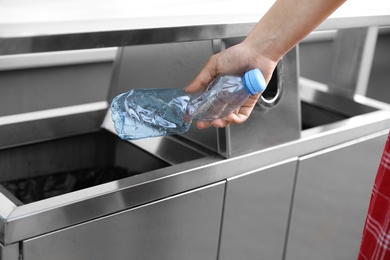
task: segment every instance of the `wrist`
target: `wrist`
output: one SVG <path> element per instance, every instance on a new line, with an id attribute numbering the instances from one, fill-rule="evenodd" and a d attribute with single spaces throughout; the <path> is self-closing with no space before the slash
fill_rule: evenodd
<path id="1" fill-rule="evenodd" d="M 271 56 L 272 51 L 268 48 L 264 48 L 266 44 L 261 44 L 262 48 L 258 48 L 258 45 L 254 44 L 246 39 L 241 44 L 241 48 L 246 51 L 245 58 L 246 56 L 248 70 L 256 68 L 260 69 L 267 83 L 268 83 L 277 64 L 281 58 L 281 56 Z"/>

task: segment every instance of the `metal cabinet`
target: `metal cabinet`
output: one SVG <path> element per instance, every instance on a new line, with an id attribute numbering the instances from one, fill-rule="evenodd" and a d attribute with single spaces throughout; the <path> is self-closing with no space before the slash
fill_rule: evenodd
<path id="1" fill-rule="evenodd" d="M 298 87 L 297 51 L 295 47 L 284 56 L 279 63 L 270 83 L 266 89 L 270 90 L 263 94 L 248 120 L 242 125 L 233 125 L 220 129 L 210 128 L 199 131 L 194 123 L 188 132 L 182 136 L 189 140 L 223 156 L 229 158 L 253 152 L 279 144 L 298 139 L 300 135 L 300 125 Z M 110 100 L 117 94 L 128 91 L 133 88 L 153 88 L 172 87 L 181 88 L 187 86 L 201 69 L 213 53 L 223 50 L 224 46 L 228 47 L 241 42 L 243 38 L 235 37 L 222 40 L 211 40 L 132 46 L 120 48 L 115 63 L 111 87 Z M 280 129 L 275 133 L 275 128 Z M 253 137 L 248 140 L 248 136 Z"/>
<path id="2" fill-rule="evenodd" d="M 356 259 L 361 241 L 361 237 L 370 197 L 372 187 L 387 135 L 387 131 L 365 137 L 305 156 L 300 158 L 288 240 L 285 260 L 303 260 Z"/>
<path id="3" fill-rule="evenodd" d="M 283 258 L 285 239 L 289 217 L 291 198 L 293 191 L 297 163 L 297 159 L 292 159 L 268 167 L 251 172 L 229 179 L 227 183 L 225 205 L 220 249 L 219 260 L 232 260 L 243 259 L 247 260 L 256 259 L 279 260 Z"/>
<path id="4" fill-rule="evenodd" d="M 216 259 L 219 239 L 219 233 L 223 202 L 225 181 L 212 185 L 148 204 L 64 229 L 27 240 L 22 242 L 23 260 L 51 260 L 55 259 L 68 260 L 105 260 L 109 259 L 122 260 L 136 259 L 177 260 L 199 260 Z M 85 210 L 94 210 L 86 208 Z"/>
<path id="5" fill-rule="evenodd" d="M 5 246 L 3 246 L 0 242 L 0 260 L 19 260 L 19 244 L 17 243 L 12 244 Z"/>

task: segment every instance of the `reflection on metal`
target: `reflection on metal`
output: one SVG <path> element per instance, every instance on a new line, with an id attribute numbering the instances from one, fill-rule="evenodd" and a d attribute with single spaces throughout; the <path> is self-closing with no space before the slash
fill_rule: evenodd
<path id="1" fill-rule="evenodd" d="M 324 125 L 317 126 L 303 131 L 300 139 L 271 147 L 229 159 L 223 159 L 209 155 L 202 158 L 144 173 L 133 178 L 128 178 L 48 199 L 12 208 L 8 214 L 1 216 L 1 226 L 2 232 L 0 240 L 3 244 L 8 244 L 82 222 L 149 202 L 229 178 L 285 160 L 311 153 L 381 131 L 387 132 L 390 127 L 390 109 L 383 109 Z M 4 195 L 1 200 L 8 200 Z M 85 208 L 91 208 L 87 212 Z M 1 205 L 5 205 L 2 201 Z"/>
<path id="2" fill-rule="evenodd" d="M 328 30 L 324 31 L 315 31 L 306 36 L 301 42 L 303 43 L 316 42 L 331 41 L 335 39 L 337 35 L 337 30 Z"/>
<path id="3" fill-rule="evenodd" d="M 378 31 L 379 31 L 378 27 L 373 26 L 368 28 L 367 34 L 365 39 L 364 48 L 362 51 L 362 58 L 360 66 L 359 71 L 355 93 L 361 95 L 365 96 L 367 91 L 372 65 L 374 57 L 378 35 Z"/>
<path id="4" fill-rule="evenodd" d="M 137 168 L 146 172 L 134 176 L 22 205 L 11 193 L 0 189 L 0 252 L 4 257 L 4 252 L 19 252 L 19 241 L 29 242 L 33 246 L 37 238 L 56 236 L 63 231 L 81 227 L 84 222 L 94 223 L 101 218 L 110 228 L 114 217 L 120 216 L 126 223 L 126 213 L 180 194 L 218 183 L 217 194 L 220 202 L 224 180 L 239 180 L 237 176 L 267 169 L 271 165 L 310 154 L 348 142 L 387 133 L 390 128 L 390 106 L 380 105 L 363 98 L 350 99 L 334 96 L 317 88 L 300 88 L 302 99 L 308 105 L 302 117 L 302 123 L 311 126 L 301 132 L 300 125 L 301 115 L 298 89 L 296 49 L 287 54 L 283 61 L 283 79 L 278 81 L 285 84 L 279 103 L 268 109 L 256 107 L 252 116 L 245 124 L 217 130 L 211 129 L 202 132 L 204 136 L 196 132 L 186 140 L 169 137 L 132 143 L 119 140 L 116 136 L 110 135 L 108 143 L 116 149 L 106 149 L 104 158 L 126 168 Z M 62 110 L 43 111 L 29 116 L 6 117 L 0 128 L 0 150 L 11 157 L 16 150 L 25 149 L 36 156 L 34 147 L 44 144 L 40 148 L 54 147 L 80 165 L 91 161 L 104 162 L 102 158 L 91 153 L 86 157 L 81 156 L 82 151 L 74 153 L 61 149 L 61 142 L 40 142 L 68 136 L 75 136 L 72 144 L 79 142 L 77 135 L 100 130 L 103 119 L 107 114 L 108 103 L 114 95 L 132 87 L 161 87 L 162 81 L 169 87 L 184 87 L 214 51 L 229 46 L 229 39 L 233 39 L 231 45 L 249 32 L 255 23 L 207 25 L 167 28 L 143 29 L 43 35 L 34 35 L 18 37 L 0 37 L 0 55 L 89 48 L 134 45 L 126 48 L 119 48 L 118 56 L 129 55 L 129 59 L 117 59 L 111 92 L 106 102 L 98 102 L 95 106 L 79 107 Z M 320 25 L 318 30 L 347 28 L 388 24 L 389 16 L 342 19 L 331 19 Z M 63 161 L 47 148 L 43 156 L 50 159 L 43 162 L 61 169 Z M 148 72 L 151 64 L 159 68 L 164 67 L 172 69 L 172 78 L 164 74 L 151 78 Z M 35 175 L 44 174 L 45 168 L 39 168 L 39 173 L 33 172 L 27 160 L 22 162 L 31 171 L 10 171 L 10 175 Z M 323 120 L 323 110 L 331 117 L 336 114 L 343 116 L 330 122 Z M 179 59 L 191 60 L 187 68 Z M 228 158 L 224 159 L 212 152 L 218 152 Z M 127 75 L 132 81 L 125 77 L 121 79 L 119 75 Z M 313 123 L 313 117 L 322 119 Z M 163 213 L 169 218 L 169 209 Z M 191 217 L 186 210 L 184 217 Z M 214 204 L 208 204 L 215 211 Z M 212 228 L 219 229 L 218 223 Z M 198 201 L 208 202 L 197 197 Z M 3 163 L 10 165 L 11 160 Z M 90 233 L 79 232 L 84 235 Z"/>
<path id="5" fill-rule="evenodd" d="M 155 43 L 164 43 L 194 41 L 217 39 L 222 39 L 232 37 L 242 37 L 248 34 L 255 24 L 255 22 L 242 23 L 183 26 L 177 25 L 177 27 L 138 29 L 128 29 L 105 31 L 96 31 L 72 33 L 72 32 L 52 34 L 42 34 L 22 36 L 14 36 L 0 35 L 0 55 L 56 51 L 95 48 L 114 47 Z M 316 30 L 329 30 L 373 26 L 383 26 L 389 24 L 389 15 L 383 15 L 381 16 L 348 17 L 329 19 L 322 23 Z"/>
<path id="6" fill-rule="evenodd" d="M 351 98 L 343 96 L 332 94 L 332 92 L 328 90 L 326 91 L 319 91 L 317 85 L 321 86 L 323 84 L 317 84 L 316 82 L 302 79 L 300 81 L 300 94 L 301 100 L 311 105 L 319 107 L 323 110 L 342 115 L 347 118 L 359 115 L 364 114 L 378 110 L 381 107 L 373 107 L 374 103 L 371 103 L 371 105 L 366 105 L 362 99 L 362 102 L 357 102 Z M 366 101 L 370 100 L 369 98 L 365 98 Z"/>
<path id="7" fill-rule="evenodd" d="M 272 108 L 274 106 L 278 104 L 278 103 L 281 99 L 282 98 L 284 85 L 283 80 L 284 79 L 283 74 L 283 62 L 279 62 L 273 76 L 267 86 L 266 90 L 263 92 L 258 101 L 258 105 L 260 105 L 260 107 L 268 108 Z M 290 87 L 292 86 L 287 86 Z"/>
<path id="8" fill-rule="evenodd" d="M 226 190 L 223 223 L 221 235 L 220 250 L 218 259 L 283 259 L 283 253 L 290 209 L 291 197 L 293 193 L 294 181 L 298 162 L 298 158 L 292 158 L 292 159 L 275 164 L 240 175 L 228 179 Z"/>
<path id="9" fill-rule="evenodd" d="M 376 44 L 378 29 L 377 27 L 362 28 L 355 28 L 339 30 L 335 41 L 329 86 L 330 90 L 335 93 L 351 97 L 356 93 L 364 95 L 366 91 Z"/>
<path id="10" fill-rule="evenodd" d="M 0 259 L 7 260 L 20 260 L 19 253 L 19 243 L 9 244 L 11 245 L 3 246 L 0 242 Z"/>
<path id="11" fill-rule="evenodd" d="M 99 110 L 106 110 L 108 106 L 106 101 L 101 101 L 103 102 L 98 102 L 86 104 L 64 107 L 32 112 L 19 114 L 15 115 L 3 116 L 0 122 L 0 126 L 11 124 L 16 124 L 30 121 L 43 120 L 51 118 L 66 116 L 83 113 L 93 112 Z"/>
<path id="12" fill-rule="evenodd" d="M 168 163 L 173 165 L 181 163 L 191 160 L 198 159 L 213 154 L 208 150 L 191 142 L 190 144 L 186 139 L 177 136 L 173 137 L 169 136 L 150 138 L 128 141 L 132 144 L 140 148 L 162 160 Z M 111 119 L 111 112 L 112 111 L 108 110 L 103 122 L 102 127 L 103 128 L 115 134 L 116 134 L 113 123 Z"/>
<path id="13" fill-rule="evenodd" d="M 197 41 L 181 43 L 165 44 L 158 44 L 138 46 L 130 46 L 119 49 L 117 59 L 115 63 L 108 101 L 118 94 L 126 92 L 133 88 L 157 88 L 170 87 L 183 88 L 191 82 L 201 68 L 207 61 L 213 53 L 212 48 L 213 44 L 211 40 L 205 41 Z M 201 131 L 193 125 L 190 131 L 184 135 L 192 141 L 203 146 L 210 150 L 217 151 L 217 138 L 215 138 L 217 130 L 211 128 Z"/>
<path id="14" fill-rule="evenodd" d="M 214 139 L 218 140 L 216 152 L 227 158 L 229 158 L 269 147 L 299 138 L 300 134 L 300 118 L 298 90 L 298 65 L 297 58 L 298 46 L 287 53 L 279 63 L 267 88 L 260 98 L 251 115 L 246 122 L 240 125 L 231 125 L 225 128 L 218 130 Z M 224 44 L 214 45 L 222 47 L 228 48 L 242 42 L 243 37 L 232 37 L 223 40 Z M 204 143 L 204 140 L 199 140 L 202 133 L 195 132 L 196 134 L 192 133 L 191 138 Z M 215 52 L 218 49 L 214 48 Z"/>
<path id="15" fill-rule="evenodd" d="M 0 140 L 0 149 L 18 145 L 31 143 L 39 141 L 52 139 L 66 136 L 96 131 L 100 129 L 100 123 L 102 121 L 107 110 L 108 105 L 106 101 L 59 108 L 7 116 L 1 117 L 0 124 L 0 136 L 3 136 Z"/>
<path id="16" fill-rule="evenodd" d="M 159 259 L 182 260 L 214 259 L 217 254 L 225 185 L 225 181 L 187 192 L 107 216 L 74 226 L 60 232 L 49 233 L 23 242 L 23 256 L 27 259 L 81 259 L 85 260 L 106 259 Z"/>
<path id="17" fill-rule="evenodd" d="M 337 259 L 354 259 L 358 254 L 364 222 L 366 218 L 372 187 L 388 132 L 388 130 L 367 136 L 304 156 L 299 159 L 299 163 L 290 227 L 286 252 L 286 259 L 314 259 L 318 260 Z"/>
<path id="18" fill-rule="evenodd" d="M 78 33 L 71 33 L 55 35 L 37 35 L 21 37 L 0 37 L 0 55 L 43 52 L 80 49 L 127 46 L 132 45 L 140 45 L 154 43 L 164 43 L 181 42 L 196 41 L 244 36 L 248 34 L 253 27 L 255 23 L 245 23 L 241 24 L 232 24 L 210 25 L 164 28 L 142 29 L 137 29 L 114 31 L 105 31 Z"/>
<path id="19" fill-rule="evenodd" d="M 1 204 L 0 213 L 1 218 L 5 219 L 21 204 L 17 201 L 19 200 L 13 196 L 12 195 L 12 194 L 3 187 L 0 184 L 0 200 Z M 0 226 L 0 234 L 4 234 L 4 225 Z"/>
<path id="20" fill-rule="evenodd" d="M 215 54 L 222 51 L 222 50 L 226 48 L 225 41 L 221 39 L 213 39 L 212 42 L 212 50 L 213 54 Z"/>
<path id="21" fill-rule="evenodd" d="M 37 68 L 42 67 L 59 66 L 80 64 L 100 62 L 110 62 L 114 61 L 117 48 L 113 47 L 114 48 L 107 48 L 84 50 L 79 50 L 65 51 L 45 53 L 41 53 L 13 55 L 0 56 L 0 71 L 8 70 L 23 69 Z"/>

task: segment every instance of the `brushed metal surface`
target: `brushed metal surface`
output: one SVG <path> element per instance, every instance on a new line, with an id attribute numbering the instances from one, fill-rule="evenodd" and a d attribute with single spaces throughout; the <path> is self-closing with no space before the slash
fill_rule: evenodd
<path id="1" fill-rule="evenodd" d="M 66 107 L 70 110 L 72 106 L 77 106 L 91 104 L 106 101 L 109 84 L 109 80 L 111 73 L 112 62 L 101 62 L 97 63 L 77 64 L 61 66 L 54 66 L 42 68 L 31 68 L 16 70 L 0 71 L 0 84 L 1 88 L 0 105 L 0 116 L 5 116 Z"/>
<path id="2" fill-rule="evenodd" d="M 220 222 L 221 222 L 225 182 L 215 184 L 138 207 L 74 226 L 60 231 L 43 235 L 23 242 L 23 259 L 30 260 L 72 259 L 95 260 L 105 260 L 109 259 L 122 260 L 134 259 L 165 260 L 194 260 L 203 259 L 215 260 L 217 256 Z"/>
<path id="3" fill-rule="evenodd" d="M 200 1 L 195 4 L 183 2 L 163 5 L 159 2 L 150 1 L 142 2 L 138 10 L 134 3 L 129 3 L 122 1 L 107 6 L 103 3 L 84 1 L 76 11 L 65 2 L 60 1 L 53 3 L 49 1 L 43 5 L 38 5 L 39 9 L 35 10 L 36 6 L 32 6 L 27 2 L 14 4 L 10 1 L 4 3 L 0 10 L 4 10 L 0 17 L 4 17 L 0 22 L 0 55 L 78 49 L 120 46 L 144 44 L 216 39 L 246 36 L 274 1 L 267 1 L 243 3 L 239 5 L 233 3 L 221 5 L 217 2 L 209 1 Z M 382 2 L 348 1 L 328 19 L 316 29 L 321 30 L 389 25 L 388 6 Z M 63 10 L 64 5 L 73 10 L 65 15 L 57 12 Z M 22 15 L 42 12 L 41 16 Z M 256 6 L 253 8 L 245 8 L 248 6 Z M 147 4 L 143 9 L 142 4 Z M 210 11 L 205 13 L 204 9 Z M 112 11 L 107 12 L 107 8 Z"/>
<path id="4" fill-rule="evenodd" d="M 219 143 L 227 146 L 224 152 L 222 147 L 218 147 L 221 154 L 228 158 L 241 155 L 270 147 L 290 141 L 298 139 L 300 136 L 301 125 L 300 104 L 298 88 L 298 62 L 297 58 L 298 52 L 298 46 L 289 51 L 282 59 L 279 63 L 273 77 L 276 82 L 272 83 L 272 78 L 270 84 L 276 84 L 278 89 L 283 89 L 277 102 L 272 105 L 264 106 L 258 103 L 255 107 L 247 121 L 239 125 L 229 125 L 229 127 L 219 130 L 219 132 L 226 131 L 223 138 L 219 137 Z"/>
<path id="5" fill-rule="evenodd" d="M 147 153 L 134 146 L 122 141 L 117 137 L 105 131 L 63 138 L 37 143 L 33 145 L 20 146 L 10 149 L 4 149 L 0 150 L 0 170 L 1 174 L 0 179 L 0 183 L 4 182 L 31 178 L 32 179 L 53 174 L 71 172 L 77 170 L 117 167 L 126 168 L 131 174 L 139 174 L 170 165 L 155 157 L 153 154 Z"/>
<path id="6" fill-rule="evenodd" d="M 328 81 L 329 89 L 337 94 L 351 96 L 358 92 L 363 95 L 365 95 L 368 83 L 368 79 L 371 71 L 371 67 L 374 55 L 378 33 L 378 27 L 365 27 L 363 28 L 354 28 L 339 30 L 335 40 L 332 53 L 333 57 L 330 72 L 330 76 Z"/>
<path id="7" fill-rule="evenodd" d="M 1 243 L 0 246 L 0 260 L 20 260 L 19 255 L 19 243 L 16 243 L 5 246 L 4 247 Z"/>
<path id="8" fill-rule="evenodd" d="M 114 68 L 111 90 L 108 100 L 112 100 L 113 97 L 120 93 L 126 92 L 134 88 L 159 88 L 170 87 L 183 88 L 188 85 L 207 61 L 212 54 L 212 41 L 209 40 L 205 41 L 199 41 L 169 44 L 158 44 L 139 46 L 131 46 L 123 48 L 119 51 L 117 61 Z M 191 137 L 191 140 L 213 151 L 218 151 L 218 139 L 216 138 L 217 132 L 216 128 L 211 128 L 201 131 L 192 125 L 190 131 L 183 136 Z"/>
<path id="9" fill-rule="evenodd" d="M 29 69 L 36 68 L 41 68 L 53 66 L 59 66 L 80 64 L 93 63 L 107 62 L 111 62 L 115 59 L 117 48 L 113 47 L 114 48 L 107 48 L 67 51 L 53 52 L 41 53 L 17 55 L 6 55 L 0 56 L 0 71 L 11 70 Z"/>
<path id="10" fill-rule="evenodd" d="M 331 113 L 342 114 L 346 118 L 348 118 L 376 111 L 390 106 L 387 104 L 383 103 L 367 98 L 362 99 L 362 96 L 355 95 L 352 99 L 342 95 L 337 95 L 328 90 L 328 86 L 324 84 L 319 84 L 317 82 L 302 78 L 300 80 L 300 99 L 304 102 L 320 108 Z M 323 89 L 323 91 L 318 91 L 319 87 Z"/>
<path id="11" fill-rule="evenodd" d="M 27 53 L 32 53 L 81 49 L 115 47 L 135 45 L 182 42 L 208 40 L 229 37 L 243 36 L 248 34 L 256 23 L 243 23 L 241 24 L 227 24 L 207 25 L 159 28 L 121 30 L 73 33 L 46 35 L 40 35 L 16 37 L 4 37 L 0 36 L 0 55 L 5 55 Z"/>
<path id="12" fill-rule="evenodd" d="M 0 140 L 0 147 L 1 149 L 52 139 L 91 132 L 100 130 L 100 121 L 104 118 L 107 107 L 107 102 L 104 101 L 91 104 L 67 107 L 56 109 L 50 109 L 41 111 L 1 117 L 0 126 L 0 134 L 2 137 Z"/>
<path id="13" fill-rule="evenodd" d="M 304 156 L 299 159 L 298 172 L 286 253 L 286 260 L 333 259 L 356 259 L 360 245 L 362 232 L 370 198 L 373 183 L 387 136 L 388 130 L 381 133 L 352 141 L 347 143 Z"/>
<path id="14" fill-rule="evenodd" d="M 293 48 L 280 62 L 274 75 L 273 81 L 279 88 L 283 90 L 276 104 L 265 107 L 261 105 L 256 106 L 250 118 L 243 125 L 232 125 L 223 129 L 216 129 L 212 127 L 201 131 L 193 125 L 188 133 L 182 136 L 227 158 L 236 156 L 262 149 L 299 138 L 300 134 L 300 117 L 298 87 L 297 49 Z M 219 47 L 228 47 L 240 42 L 243 38 L 230 38 L 220 42 L 216 41 L 196 41 L 183 43 L 165 44 L 157 44 L 141 46 L 130 46 L 122 49 L 119 53 L 118 61 L 115 66 L 109 100 L 119 93 L 126 92 L 134 88 L 150 88 L 173 87 L 181 88 L 189 84 L 212 54 Z"/>
<path id="15" fill-rule="evenodd" d="M 0 202 L 2 206 L 0 213 L 0 240 L 4 249 L 18 241 L 28 239 L 32 240 L 47 233 L 55 235 L 57 231 L 72 226 L 77 228 L 79 224 L 125 210 L 220 181 L 294 157 L 298 157 L 380 132 L 383 134 L 390 129 L 390 111 L 386 106 L 377 111 L 305 130 L 299 139 L 263 149 L 230 159 L 224 159 L 210 155 L 201 158 L 148 172 L 144 174 L 40 201 L 24 205 L 17 205 L 9 194 L 0 194 Z M 100 30 L 91 30 L 61 33 L 35 34 L 30 31 L 27 35 L 13 35 L 0 34 L 0 55 L 91 48 L 177 42 L 205 41 L 244 36 L 251 30 L 255 22 L 233 23 L 227 23 L 184 25 L 179 23 L 162 28 L 128 28 L 101 30 L 99 23 L 92 21 L 90 25 L 98 26 Z M 374 15 L 363 10 L 364 16 L 348 15 L 344 17 L 335 17 L 326 21 L 316 29 L 320 30 L 389 25 L 389 14 Z M 105 109 L 98 109 L 94 112 L 90 111 L 94 118 L 88 121 L 89 114 L 77 113 L 76 117 L 54 119 L 71 126 L 85 119 L 91 124 L 81 131 L 95 129 L 96 124 L 100 124 Z M 47 130 L 51 138 L 59 135 L 51 132 L 51 118 L 35 122 L 28 120 L 19 123 L 26 129 L 39 129 L 41 124 L 48 124 Z M 16 145 L 18 140 L 11 135 L 19 126 L 15 128 L 15 123 L 0 126 L 12 140 L 11 144 L 2 145 L 7 147 Z M 81 133 L 78 131 L 74 132 L 65 127 L 65 133 L 69 134 Z M 83 27 L 78 23 L 72 23 L 78 28 Z M 51 242 L 45 239 L 43 244 Z M 31 28 L 31 24 L 27 23 L 27 27 Z M 111 223 L 109 218 L 107 223 Z"/>
<path id="16" fill-rule="evenodd" d="M 294 157 L 301 156 L 382 131 L 390 130 L 390 110 L 384 106 L 379 110 L 328 124 L 315 127 L 302 131 L 302 135 L 299 139 L 244 155 L 228 159 L 223 159 L 209 155 L 202 158 L 155 170 L 136 176 L 74 192 L 45 200 L 10 208 L 5 215 L 1 212 L 1 228 L 3 232 L 0 237 L 0 241 L 6 245 L 18 241 L 36 236 L 119 211 L 130 208 L 175 194 L 206 185 L 232 177 Z M 2 199 L 8 200 L 5 194 Z"/>
<path id="17" fill-rule="evenodd" d="M 224 213 L 219 256 L 218 260 L 234 260 L 241 259 L 250 260 L 260 259 L 279 260 L 283 259 L 284 248 L 289 218 L 291 201 L 296 173 L 298 158 L 285 161 L 259 169 L 255 169 L 251 172 L 228 179 L 226 190 Z"/>
<path id="18" fill-rule="evenodd" d="M 269 102 L 266 107 L 263 102 L 258 102 L 251 115 L 246 122 L 240 125 L 230 125 L 226 128 L 201 131 L 194 128 L 184 136 L 193 141 L 209 148 L 223 156 L 229 158 L 269 147 L 299 138 L 300 134 L 300 116 L 298 90 L 297 48 L 294 49 L 287 53 L 279 63 L 268 87 L 275 84 L 278 89 L 282 90 L 276 102 L 273 103 Z M 232 37 L 218 41 L 213 41 L 213 52 L 217 52 L 237 44 L 244 39 L 241 37 Z M 167 54 L 167 56 L 176 54 Z M 267 121 L 267 124 L 262 123 Z"/>
<path id="19" fill-rule="evenodd" d="M 192 142 L 190 142 L 186 139 L 179 136 L 163 136 L 159 137 L 149 138 L 127 141 L 129 143 L 156 157 L 169 164 L 174 165 L 192 160 L 199 159 L 208 156 L 216 156 L 216 154 L 209 150 Z M 115 130 L 113 122 L 111 118 L 111 113 L 107 111 L 104 121 L 101 127 L 117 136 L 117 134 Z M 132 167 L 132 163 L 128 161 L 127 165 L 131 168 Z M 121 158 L 121 161 L 126 161 L 126 158 Z"/>

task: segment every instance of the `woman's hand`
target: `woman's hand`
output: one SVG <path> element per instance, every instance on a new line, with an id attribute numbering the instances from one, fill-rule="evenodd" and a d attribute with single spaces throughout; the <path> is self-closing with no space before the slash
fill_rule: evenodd
<path id="1" fill-rule="evenodd" d="M 260 54 L 253 48 L 244 41 L 244 42 L 224 50 L 223 51 L 212 56 L 203 68 L 190 84 L 184 89 L 188 93 L 195 93 L 206 89 L 210 82 L 220 74 L 237 74 L 241 75 L 250 70 L 255 68 L 259 68 L 268 83 L 277 64 L 277 62 Z M 211 122 L 207 121 L 197 121 L 197 127 L 201 129 L 209 127 L 212 125 L 218 128 L 224 127 L 230 124 L 239 124 L 245 122 L 250 115 L 261 93 L 249 97 L 248 99 L 236 113 L 233 113 L 224 118 L 215 120 Z"/>

